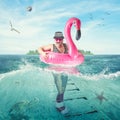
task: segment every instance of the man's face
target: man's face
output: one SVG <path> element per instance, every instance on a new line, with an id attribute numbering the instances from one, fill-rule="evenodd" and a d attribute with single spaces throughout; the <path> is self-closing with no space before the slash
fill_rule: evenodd
<path id="1" fill-rule="evenodd" d="M 63 43 L 63 39 L 59 38 L 56 38 L 55 40 L 56 44 L 60 44 Z"/>

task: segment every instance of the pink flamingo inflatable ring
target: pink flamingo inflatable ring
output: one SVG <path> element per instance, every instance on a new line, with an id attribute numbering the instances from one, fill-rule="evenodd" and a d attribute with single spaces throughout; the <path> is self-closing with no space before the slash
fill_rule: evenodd
<path id="1" fill-rule="evenodd" d="M 44 57 L 40 56 L 41 61 L 45 62 L 44 63 L 56 65 L 72 66 L 76 66 L 80 64 L 84 61 L 84 57 L 82 53 L 78 52 L 78 50 L 73 41 L 71 35 L 71 29 L 72 25 L 74 25 L 77 31 L 76 37 L 76 41 L 77 39 L 78 41 L 81 36 L 81 32 L 80 28 L 81 26 L 81 22 L 78 18 L 72 17 L 74 18 L 70 18 L 67 22 L 64 30 L 65 34 L 66 43 L 68 48 L 68 53 L 66 54 L 62 53 L 48 52 L 48 56 L 46 60 Z"/>

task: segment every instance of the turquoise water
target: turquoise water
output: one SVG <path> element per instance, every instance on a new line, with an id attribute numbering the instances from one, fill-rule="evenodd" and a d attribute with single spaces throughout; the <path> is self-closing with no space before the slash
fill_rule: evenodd
<path id="1" fill-rule="evenodd" d="M 56 89 L 51 71 L 47 71 L 46 69 L 48 66 L 40 61 L 38 56 L 16 55 L 0 55 L 0 99 L 1 97 L 0 104 L 0 120 L 119 120 L 120 116 L 120 75 L 120 55 L 101 55 L 85 56 L 85 61 L 81 66 L 77 66 L 77 70 L 81 73 L 76 75 L 68 74 L 69 79 L 65 93 L 65 102 L 66 106 L 70 109 L 69 115 L 65 117 L 55 110 L 55 100 L 57 92 Z"/>

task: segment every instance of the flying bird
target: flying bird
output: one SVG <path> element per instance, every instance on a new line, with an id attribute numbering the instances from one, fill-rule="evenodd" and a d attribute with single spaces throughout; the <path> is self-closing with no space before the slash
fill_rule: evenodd
<path id="1" fill-rule="evenodd" d="M 20 33 L 17 29 L 13 28 L 13 26 L 10 20 L 10 23 L 11 31 L 16 31 L 14 32 Z"/>
<path id="2" fill-rule="evenodd" d="M 27 11 L 31 12 L 32 11 L 32 7 L 30 6 L 28 6 L 27 9 Z"/>

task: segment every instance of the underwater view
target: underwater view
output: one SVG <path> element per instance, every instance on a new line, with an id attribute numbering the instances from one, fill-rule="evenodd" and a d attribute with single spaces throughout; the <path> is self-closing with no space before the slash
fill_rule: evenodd
<path id="1" fill-rule="evenodd" d="M 0 120 L 119 120 L 120 118 L 120 55 L 86 55 L 84 63 L 78 66 L 74 69 L 68 69 L 63 71 L 63 74 L 67 74 L 68 78 L 67 87 L 66 87 L 64 100 L 65 104 L 69 109 L 69 113 L 65 115 L 60 114 L 55 107 L 55 101 L 57 92 L 55 84 L 53 79 L 52 72 L 60 72 L 58 71 L 49 69 L 48 65 L 40 61 L 39 56 L 37 55 L 0 55 L 0 96 L 1 100 L 0 105 Z M 77 69 L 77 73 L 71 71 Z"/>

